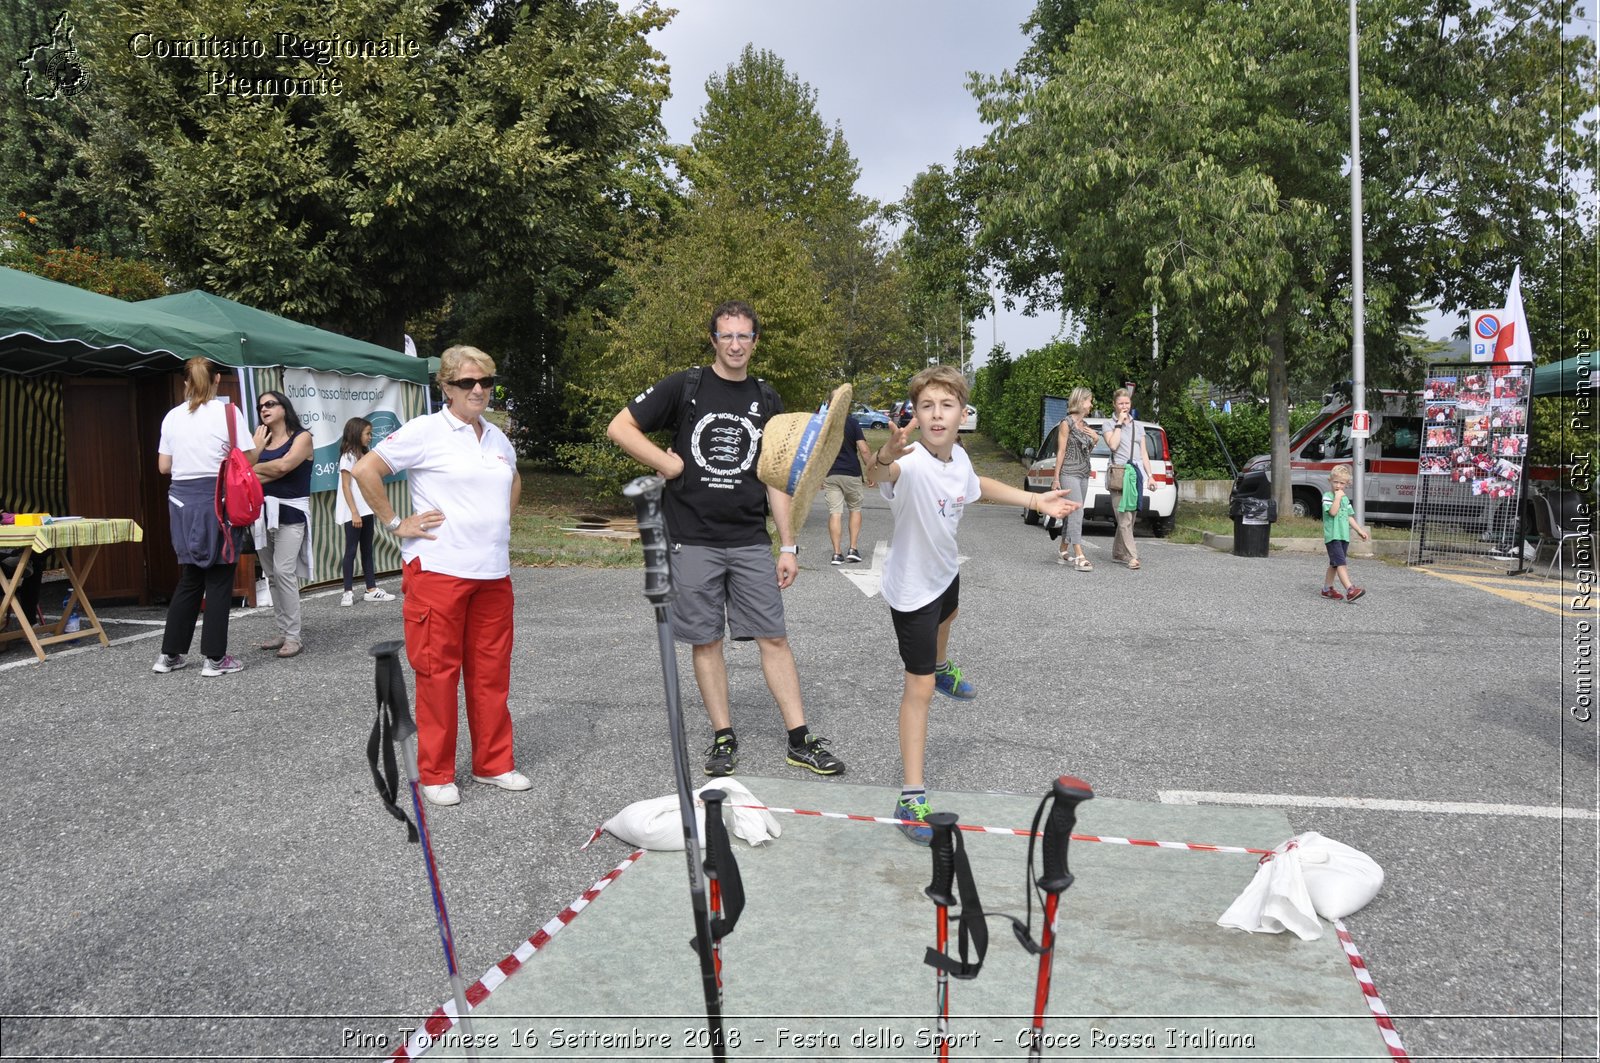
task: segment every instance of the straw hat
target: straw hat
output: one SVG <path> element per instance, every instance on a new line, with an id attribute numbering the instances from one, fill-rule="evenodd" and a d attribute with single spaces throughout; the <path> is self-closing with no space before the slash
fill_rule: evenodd
<path id="1" fill-rule="evenodd" d="M 791 495 L 791 531 L 796 535 L 804 524 L 815 495 L 836 458 L 843 439 L 845 417 L 849 416 L 853 393 L 851 385 L 845 384 L 835 389 L 823 409 L 815 413 L 783 413 L 770 418 L 763 429 L 758 475 L 762 482 Z"/>

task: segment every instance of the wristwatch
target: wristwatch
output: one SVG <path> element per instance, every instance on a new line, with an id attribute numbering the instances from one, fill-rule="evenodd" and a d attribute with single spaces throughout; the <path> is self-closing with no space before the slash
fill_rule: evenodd
<path id="1" fill-rule="evenodd" d="M 402 523 L 402 519 L 397 513 L 387 522 L 386 527 L 391 533 L 396 531 Z"/>
<path id="2" fill-rule="evenodd" d="M 780 545 L 780 553 L 796 555 L 798 554 L 799 545 Z"/>

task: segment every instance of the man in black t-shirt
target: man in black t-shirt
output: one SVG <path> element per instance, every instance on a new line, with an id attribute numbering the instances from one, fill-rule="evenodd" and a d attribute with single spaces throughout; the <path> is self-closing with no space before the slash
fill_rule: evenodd
<path id="1" fill-rule="evenodd" d="M 870 452 L 861 427 L 854 417 L 847 417 L 844 423 L 844 437 L 837 456 L 824 482 L 824 489 L 829 511 L 828 525 L 833 551 L 831 563 L 835 565 L 862 562 L 858 544 L 863 519 L 862 508 L 864 499 L 863 468 L 870 460 Z M 848 514 L 848 552 L 843 549 L 845 515 Z"/>
<path id="2" fill-rule="evenodd" d="M 731 724 L 724 638 L 757 641 L 764 674 L 788 730 L 788 763 L 824 775 L 841 774 L 846 768 L 806 726 L 797 671 L 786 634 L 781 593 L 799 574 L 787 493 L 764 485 L 757 474 L 761 435 L 768 418 L 783 411 L 774 394 L 748 372 L 760 332 L 755 310 L 740 301 L 718 305 L 711 315 L 712 365 L 671 375 L 641 393 L 611 420 L 607 436 L 627 453 L 667 479 L 663 500 L 672 577 L 677 593 L 670 615 L 674 638 L 691 645 L 695 678 L 714 731 L 705 766 L 706 775 L 731 776 L 737 764 L 738 744 Z M 765 518 L 769 506 L 782 544 L 774 566 Z M 672 445 L 662 450 L 645 433 L 670 430 Z"/>

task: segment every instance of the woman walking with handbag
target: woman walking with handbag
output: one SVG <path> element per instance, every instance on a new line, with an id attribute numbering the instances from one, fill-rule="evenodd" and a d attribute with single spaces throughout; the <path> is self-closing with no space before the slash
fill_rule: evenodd
<path id="1" fill-rule="evenodd" d="M 1094 405 L 1090 388 L 1078 387 L 1071 392 L 1068 401 L 1068 416 L 1061 421 L 1058 429 L 1057 460 L 1052 483 L 1053 489 L 1066 491 L 1068 500 L 1080 505 L 1067 518 L 1061 535 L 1058 563 L 1086 572 L 1093 569 L 1083 550 L 1083 520 L 1089 480 L 1091 474 L 1090 453 L 1101 437 L 1084 420 Z"/>
<path id="2" fill-rule="evenodd" d="M 1110 494 L 1116 525 L 1112 554 L 1112 560 L 1133 570 L 1141 568 L 1134 537 L 1134 528 L 1140 497 L 1153 481 L 1145 446 L 1143 426 L 1132 417 L 1132 392 L 1126 388 L 1120 388 L 1114 394 L 1113 423 L 1105 434 L 1106 443 L 1112 452 L 1107 472 L 1107 488 Z"/>
<path id="3" fill-rule="evenodd" d="M 224 532 L 215 510 L 218 473 L 233 444 L 229 438 L 245 441 L 250 428 L 238 407 L 217 396 L 222 370 L 202 356 L 185 362 L 185 400 L 164 416 L 158 446 L 158 472 L 173 477 L 168 496 L 171 539 L 182 571 L 170 601 L 160 655 L 151 670 L 165 674 L 185 667 L 203 597 L 205 605 L 201 647 L 205 659 L 201 675 L 217 676 L 240 671 L 244 666 L 227 651 L 228 622 L 236 564 L 236 546 L 224 551 Z M 229 528 L 226 534 L 238 537 L 242 532 Z M 253 460 L 256 452 L 252 447 L 245 455 Z"/>

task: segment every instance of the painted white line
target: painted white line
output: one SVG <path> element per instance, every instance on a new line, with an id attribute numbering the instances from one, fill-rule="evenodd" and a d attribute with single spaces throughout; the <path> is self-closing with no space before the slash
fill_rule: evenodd
<path id="1" fill-rule="evenodd" d="M 1538 818 L 1600 820 L 1600 814 L 1593 810 L 1558 807 L 1462 802 L 1438 802 L 1367 798 L 1171 790 L 1157 791 L 1161 803 L 1184 805 L 1217 804 L 1350 809 L 1460 815 L 1487 815 Z"/>
<path id="2" fill-rule="evenodd" d="M 888 549 L 888 542 L 880 539 L 874 546 L 870 566 L 864 570 L 847 566 L 840 569 L 840 573 L 852 582 L 869 598 L 876 596 L 880 592 L 882 572 Z M 969 559 L 967 555 L 958 555 L 958 565 Z"/>
<path id="3" fill-rule="evenodd" d="M 869 598 L 876 596 L 880 589 L 883 565 L 887 555 L 888 543 L 883 540 L 878 540 L 873 549 L 870 565 L 866 570 L 849 567 L 841 568 L 841 573 Z"/>

